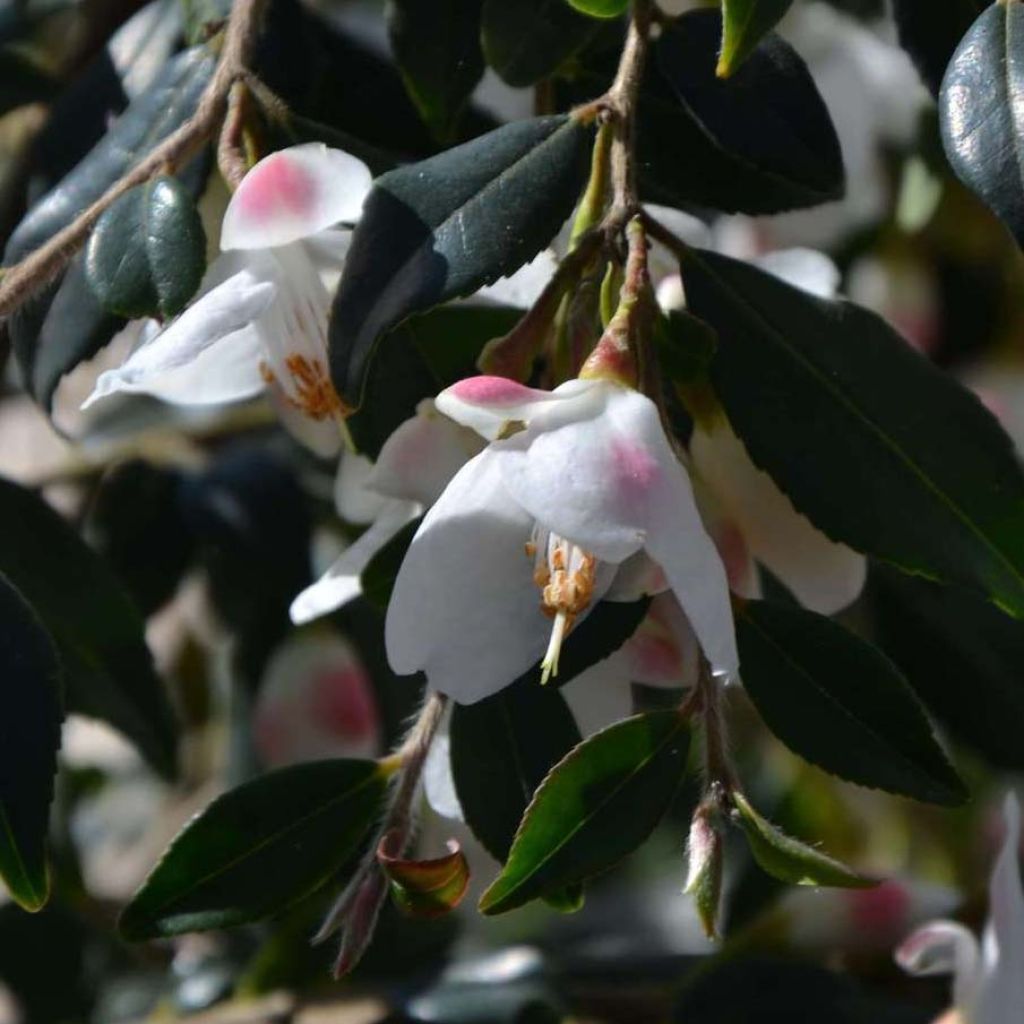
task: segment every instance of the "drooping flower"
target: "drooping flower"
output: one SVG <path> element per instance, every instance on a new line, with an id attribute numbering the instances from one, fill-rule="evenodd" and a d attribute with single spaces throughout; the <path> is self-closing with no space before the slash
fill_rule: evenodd
<path id="1" fill-rule="evenodd" d="M 334 499 L 340 516 L 348 522 L 369 525 L 356 541 L 347 548 L 322 577 L 297 596 L 291 607 L 291 618 L 298 625 L 332 612 L 361 594 L 361 575 L 375 554 L 405 526 L 436 501 L 457 471 L 484 446 L 476 434 L 438 412 L 431 400 L 422 401 L 416 415 L 402 423 L 386 441 L 375 463 L 346 449 L 342 454 Z"/>
<path id="2" fill-rule="evenodd" d="M 1004 808 L 1006 833 L 991 876 L 989 888 L 989 918 L 980 944 L 970 931 L 957 922 L 941 920 L 927 924 L 910 935 L 895 952 L 900 967 L 915 975 L 953 974 L 954 1019 L 959 1024 L 1016 1024 L 1024 1018 L 1024 897 L 1018 859 L 1020 844 L 1020 807 L 1013 794 L 1006 797 Z"/>
<path id="3" fill-rule="evenodd" d="M 738 664 L 727 584 L 722 564 L 701 522 L 686 472 L 670 447 L 654 403 L 634 390 L 605 380 L 570 380 L 551 392 L 533 389 L 503 378 L 483 376 L 462 381 L 440 393 L 436 406 L 454 420 L 474 429 L 491 443 L 460 470 L 423 520 L 399 572 L 388 609 L 385 632 L 389 661 L 400 674 L 424 670 L 432 687 L 470 704 L 503 688 L 543 657 L 545 675 L 557 673 L 560 646 L 574 625 L 601 599 L 635 599 L 638 567 L 657 566 L 682 607 L 715 673 L 725 676 L 735 674 Z"/>
<path id="4" fill-rule="evenodd" d="M 101 374 L 85 406 L 116 392 L 145 393 L 175 404 L 213 404 L 249 398 L 268 388 L 288 428 L 320 455 L 338 452 L 342 437 L 339 422 L 345 410 L 329 379 L 327 357 L 327 325 L 333 284 L 342 267 L 353 223 L 358 219 L 371 182 L 370 170 L 357 158 L 319 143 L 310 143 L 269 154 L 249 171 L 228 204 L 221 230 L 221 254 L 209 267 L 197 299 L 178 317 L 138 347 L 119 368 Z"/>

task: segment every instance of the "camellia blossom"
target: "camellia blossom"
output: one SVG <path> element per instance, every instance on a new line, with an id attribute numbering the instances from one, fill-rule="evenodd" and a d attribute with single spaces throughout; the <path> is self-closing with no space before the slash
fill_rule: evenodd
<path id="1" fill-rule="evenodd" d="M 197 298 L 181 315 L 139 346 L 119 368 L 101 374 L 85 406 L 116 392 L 145 393 L 175 404 L 212 404 L 247 399 L 268 388 L 289 430 L 320 455 L 336 454 L 342 442 L 341 420 L 345 410 L 330 381 L 327 360 L 327 329 L 332 287 L 343 264 L 353 224 L 359 217 L 372 180 L 369 169 L 355 157 L 317 142 L 271 153 L 249 171 L 228 203 L 221 230 L 221 254 L 209 267 Z"/>
<path id="2" fill-rule="evenodd" d="M 400 674 L 424 670 L 431 685 L 462 703 L 472 703 L 497 692 L 542 658 L 545 676 L 557 673 L 560 647 L 571 629 L 600 599 L 635 599 L 638 579 L 659 574 L 678 599 L 715 674 L 731 677 L 739 669 L 725 569 L 699 517 L 687 474 L 670 447 L 654 403 L 636 391 L 605 380 L 571 380 L 550 392 L 530 388 L 505 378 L 481 376 L 459 382 L 437 396 L 437 407 L 452 419 L 476 430 L 490 444 L 460 470 L 421 523 L 399 572 L 388 609 L 385 636 L 390 665 Z"/>
<path id="3" fill-rule="evenodd" d="M 348 522 L 370 524 L 357 540 L 348 547 L 321 578 L 298 595 L 291 605 L 291 619 L 299 625 L 335 610 L 361 595 L 361 575 L 375 554 L 405 526 L 436 501 L 457 471 L 484 446 L 476 434 L 438 412 L 431 400 L 420 402 L 416 415 L 402 423 L 386 441 L 375 463 L 346 449 L 342 454 L 334 501 L 340 516 Z"/>
<path id="4" fill-rule="evenodd" d="M 989 918 L 981 943 L 960 923 L 941 920 L 930 923 L 911 934 L 896 951 L 896 960 L 902 968 L 915 975 L 953 974 L 953 1012 L 941 1019 L 944 1024 L 1018 1024 L 1024 1017 L 1024 897 L 1018 860 L 1020 844 L 1020 807 L 1014 795 L 1006 797 L 1004 809 L 1006 833 L 991 876 Z"/>

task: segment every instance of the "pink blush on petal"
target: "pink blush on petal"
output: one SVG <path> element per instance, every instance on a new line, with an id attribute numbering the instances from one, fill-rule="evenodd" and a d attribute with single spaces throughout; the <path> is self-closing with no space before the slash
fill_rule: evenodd
<path id="1" fill-rule="evenodd" d="M 314 676 L 310 693 L 310 708 L 314 719 L 330 733 L 348 739 L 362 739 L 375 734 L 379 724 L 377 710 L 373 700 L 367 675 L 359 666 L 323 671 Z"/>
<path id="2" fill-rule="evenodd" d="M 497 376 L 482 375 L 465 379 L 451 386 L 449 390 L 453 396 L 467 403 L 485 406 L 508 406 L 531 402 L 540 397 L 546 397 L 548 393 L 535 390 L 510 379 Z"/>
<path id="3" fill-rule="evenodd" d="M 311 206 L 315 198 L 316 184 L 300 165 L 290 159 L 285 152 L 269 156 L 246 177 L 238 191 L 236 199 L 245 214 L 255 220 L 260 220 L 282 210 L 298 214 L 303 213 Z"/>
<path id="4" fill-rule="evenodd" d="M 844 893 L 852 920 L 857 930 L 872 936 L 897 935 L 906 927 L 910 904 L 910 897 L 905 887 L 896 881 L 888 881 L 871 888 L 848 891 Z"/>

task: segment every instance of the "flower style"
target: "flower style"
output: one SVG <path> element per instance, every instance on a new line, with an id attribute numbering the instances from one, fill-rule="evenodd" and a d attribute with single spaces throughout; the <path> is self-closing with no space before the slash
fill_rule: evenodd
<path id="1" fill-rule="evenodd" d="M 340 273 L 349 241 L 351 224 L 358 219 L 372 179 L 368 168 L 358 159 L 315 142 L 272 153 L 251 168 L 228 204 L 221 230 L 221 254 L 209 267 L 196 301 L 150 340 L 145 340 L 119 368 L 101 374 L 85 406 L 116 392 L 145 393 L 175 404 L 213 404 L 249 398 L 268 388 L 288 429 L 320 455 L 335 455 L 341 446 L 344 408 L 331 383 L 327 363 L 327 328 L 333 279 Z"/>
<path id="2" fill-rule="evenodd" d="M 292 603 L 290 615 L 296 624 L 303 624 L 337 609 L 361 594 L 361 574 L 375 555 L 405 526 L 436 501 L 459 469 L 484 446 L 477 435 L 438 412 L 431 400 L 420 402 L 416 415 L 402 423 L 386 441 L 375 463 L 346 449 L 342 454 L 334 500 L 340 516 L 348 522 L 370 524 L 357 540 L 347 548 L 322 577 L 299 594 Z"/>
<path id="3" fill-rule="evenodd" d="M 981 943 L 962 924 L 942 920 L 933 922 L 912 933 L 896 951 L 896 960 L 901 967 L 914 975 L 953 974 L 953 1013 L 941 1020 L 954 1024 L 1015 1024 L 1024 1018 L 1024 898 L 1018 861 L 1020 842 L 1020 807 L 1012 793 L 1006 799 L 1004 807 L 1006 834 L 991 875 L 989 918 Z"/>
<path id="4" fill-rule="evenodd" d="M 636 391 L 605 380 L 571 380 L 551 392 L 533 389 L 504 378 L 482 376 L 459 382 L 438 395 L 437 408 L 491 442 L 460 470 L 424 518 L 399 572 L 387 613 L 385 637 L 391 667 L 402 674 L 424 670 L 431 685 L 460 702 L 473 703 L 501 689 L 542 658 L 545 676 L 557 673 L 560 647 L 569 631 L 600 599 L 629 600 L 661 574 L 685 613 L 715 673 L 728 677 L 739 669 L 725 569 L 700 520 L 687 474 L 673 453 L 654 404 Z"/>

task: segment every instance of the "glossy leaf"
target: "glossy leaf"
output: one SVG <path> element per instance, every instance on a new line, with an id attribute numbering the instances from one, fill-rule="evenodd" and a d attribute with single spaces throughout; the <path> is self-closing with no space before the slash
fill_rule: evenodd
<path id="1" fill-rule="evenodd" d="M 785 42 L 773 34 L 766 37 L 728 80 L 716 77 L 716 56 L 723 24 L 719 11 L 703 10 L 684 15 L 663 31 L 653 50 L 658 74 L 649 75 L 640 102 L 639 153 L 643 170 L 642 184 L 653 199 L 676 205 L 698 204 L 729 212 L 768 213 L 815 205 L 842 197 L 845 183 L 841 151 L 828 111 L 801 57 Z"/>
<path id="2" fill-rule="evenodd" d="M 625 13 L 629 5 L 629 0 L 567 0 L 571 7 L 585 14 L 598 18 L 613 18 Z"/>
<path id="3" fill-rule="evenodd" d="M 176 761 L 177 726 L 161 681 L 157 676 L 144 637 L 144 622 L 108 566 L 85 544 L 72 527 L 35 494 L 7 481 L 0 480 L 0 530 L 5 542 L 0 547 L 0 570 L 30 603 L 56 643 L 65 676 L 67 710 L 106 720 L 133 741 L 151 764 L 166 777 L 174 776 Z"/>
<path id="4" fill-rule="evenodd" d="M 405 859 L 392 849 L 394 838 L 391 833 L 382 838 L 377 851 L 377 859 L 389 880 L 393 901 L 408 915 L 418 918 L 436 918 L 451 912 L 463 900 L 470 878 L 470 869 L 459 843 L 455 839 L 448 840 L 448 855 L 426 860 Z"/>
<path id="5" fill-rule="evenodd" d="M 943 76 L 954 52 L 973 22 L 989 6 L 989 0 L 949 0 L 938 5 L 932 0 L 891 0 L 900 44 L 910 54 L 922 77 L 933 95 L 938 96 Z"/>
<path id="6" fill-rule="evenodd" d="M 769 874 L 788 884 L 853 888 L 871 887 L 876 883 L 815 849 L 786 835 L 758 813 L 741 793 L 734 792 L 732 796 L 736 811 L 737 822 L 745 833 L 751 852 L 759 866 Z"/>
<path id="7" fill-rule="evenodd" d="M 473 705 L 453 705 L 450 729 L 450 759 L 456 791 L 468 826 L 490 854 L 503 863 L 507 858 L 519 823 L 537 788 L 554 765 L 582 740 L 566 701 L 556 689 L 539 686 L 536 679 L 526 678 Z"/>
<path id="8" fill-rule="evenodd" d="M 271 772 L 218 797 L 178 835 L 124 911 L 119 926 L 126 939 L 139 940 L 236 925 L 269 916 L 314 891 L 335 875 L 354 853 L 379 814 L 387 782 L 386 773 L 373 761 L 333 760 L 296 765 Z"/>
<path id="9" fill-rule="evenodd" d="M 946 72 L 939 95 L 940 125 L 944 149 L 955 174 L 1001 218 L 1020 244 L 1024 244 L 1024 162 L 1019 145 L 1024 131 L 1024 5 L 1017 0 L 991 4 L 975 21 L 957 47 Z"/>
<path id="10" fill-rule="evenodd" d="M 1024 769 L 1024 746 L 1021 742 L 1020 724 L 1024 719 L 1024 623 L 1007 617 L 987 603 L 956 588 L 945 587 L 877 565 L 872 567 L 869 587 L 875 636 L 885 651 L 898 664 L 919 697 L 953 735 L 979 752 L 987 761 L 1005 770 Z"/>
<path id="11" fill-rule="evenodd" d="M 483 48 L 487 62 L 504 81 L 515 87 L 531 86 L 555 72 L 560 66 L 588 43 L 599 27 L 598 23 L 571 9 L 564 0 L 484 0 L 481 27 Z"/>
<path id="12" fill-rule="evenodd" d="M 644 714 L 613 724 L 579 745 L 554 767 L 533 797 L 517 833 L 505 867 L 480 900 L 480 909 L 486 914 L 501 913 L 595 875 L 611 867 L 643 842 L 666 812 L 682 782 L 688 747 L 687 721 L 676 710 Z"/>
<path id="13" fill-rule="evenodd" d="M 718 331 L 718 349 L 711 366 L 712 382 L 733 426 L 757 466 L 767 471 L 798 508 L 831 537 L 913 572 L 979 591 L 1018 617 L 1024 615 L 1024 479 L 1010 440 L 981 401 L 918 354 L 877 315 L 846 302 L 821 300 L 748 265 L 713 253 L 695 252 L 684 261 L 683 273 L 691 311 Z"/>
<path id="14" fill-rule="evenodd" d="M 206 240 L 204 230 L 189 190 L 173 177 L 161 176 L 122 195 L 98 220 L 86 246 L 85 271 L 91 288 L 106 310 L 130 318 L 157 317 L 164 319 L 172 317 L 181 311 L 198 288 L 205 269 Z"/>
<path id="15" fill-rule="evenodd" d="M 723 29 L 722 42 L 716 72 L 719 77 L 726 78 L 733 74 L 753 51 L 764 36 L 774 28 L 792 4 L 792 0 L 723 0 Z"/>
<path id="16" fill-rule="evenodd" d="M 534 257 L 569 214 L 583 183 L 590 129 L 563 115 L 516 122 L 430 159 L 389 172 L 376 180 L 354 235 L 332 311 L 329 340 L 332 378 L 339 394 L 353 407 L 362 400 L 369 362 L 379 338 L 409 316 L 471 292 L 513 271 Z"/>
<path id="17" fill-rule="evenodd" d="M 744 688 L 768 726 L 789 748 L 810 762 L 849 781 L 919 799 L 945 804 L 961 803 L 968 794 L 935 739 L 918 700 L 896 667 L 878 650 L 826 617 L 798 608 L 751 601 L 744 605 L 736 621 Z"/>
<path id="18" fill-rule="evenodd" d="M 388 27 L 392 50 L 410 96 L 435 137 L 444 142 L 451 141 L 457 121 L 484 71 L 484 61 L 480 42 L 481 0 L 443 0 L 439 3 L 426 4 L 419 0 L 390 0 L 388 8 Z"/>
<path id="19" fill-rule="evenodd" d="M 46 857 L 46 839 L 62 719 L 59 660 L 53 641 L 29 604 L 5 576 L 0 575 L 0 770 L 0 876 L 14 900 L 27 911 L 38 911 L 49 898 L 50 881 Z"/>

